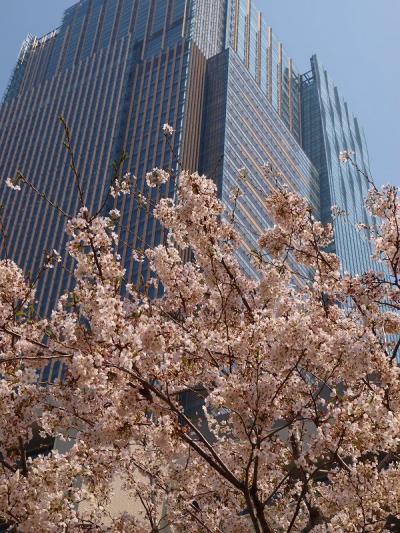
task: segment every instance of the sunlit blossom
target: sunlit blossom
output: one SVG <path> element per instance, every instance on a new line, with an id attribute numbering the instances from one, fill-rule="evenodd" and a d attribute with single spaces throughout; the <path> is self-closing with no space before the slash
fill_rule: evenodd
<path id="1" fill-rule="evenodd" d="M 167 182 L 169 178 L 169 173 L 163 169 L 155 168 L 154 169 L 146 174 L 146 182 L 148 186 L 152 188 L 155 187 L 159 186 Z"/>
<path id="2" fill-rule="evenodd" d="M 162 130 L 165 136 L 167 137 L 172 136 L 175 130 L 168 124 L 164 124 L 162 128 Z"/>
<path id="3" fill-rule="evenodd" d="M 345 163 L 349 162 L 354 154 L 354 152 L 348 150 L 344 150 L 339 153 L 339 158 L 340 162 Z"/>
<path id="4" fill-rule="evenodd" d="M 250 277 L 241 267 L 242 240 L 224 213 L 215 182 L 195 173 L 181 172 L 174 198 L 163 198 L 154 206 L 151 198 L 137 191 L 134 177 L 127 175 L 114 181 L 112 195 L 131 193 L 140 206 L 151 210 L 164 236 L 160 245 L 147 251 L 140 243 L 130 250 L 129 263 L 138 273 L 138 286 L 128 283 L 130 272 L 123 268 L 118 251 L 120 211 L 114 208 L 105 216 L 92 216 L 84 206 L 66 223 L 69 256 L 73 263 L 71 290 L 60 298 L 49 318 L 40 318 L 36 306 L 34 281 L 10 260 L 0 260 L 0 497 L 0 517 L 12 530 L 49 533 L 57 531 L 115 531 L 129 533 L 162 529 L 166 523 L 176 532 L 219 531 L 305 531 L 322 532 L 385 531 L 393 517 L 400 517 L 400 469 L 397 459 L 400 429 L 400 370 L 395 363 L 400 322 L 400 208 L 397 187 L 370 190 L 366 207 L 380 220 L 371 238 L 384 272 L 373 271 L 357 276 L 343 274 L 338 256 L 327 251 L 333 240 L 333 226 L 316 220 L 307 201 L 286 187 L 276 185 L 265 200 L 270 219 L 259 234 L 259 249 L 253 251 L 258 276 Z M 62 449 L 27 457 L 26 450 L 40 437 Z M 110 505 L 116 485 L 130 503 L 121 514 L 112 514 Z M 168 173 L 156 168 L 145 177 L 150 187 L 160 186 L 168 179 Z M 53 249 L 45 258 L 49 269 L 61 262 L 60 253 Z M 278 176 L 270 167 L 269 178 L 278 184 Z M 58 378 L 49 369 L 59 368 Z"/>

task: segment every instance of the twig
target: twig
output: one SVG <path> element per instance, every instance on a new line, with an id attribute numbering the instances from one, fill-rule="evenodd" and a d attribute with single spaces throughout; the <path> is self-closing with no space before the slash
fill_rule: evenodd
<path id="1" fill-rule="evenodd" d="M 63 116 L 59 117 L 61 123 L 63 126 L 65 134 L 65 139 L 63 143 L 67 150 L 70 157 L 70 167 L 73 173 L 78 191 L 79 196 L 81 205 L 81 207 L 85 207 L 85 203 L 83 191 L 80 180 L 80 174 L 78 170 L 76 165 L 74 152 L 71 143 L 71 133 L 69 127 L 66 122 Z"/>
<path id="2" fill-rule="evenodd" d="M 48 196 L 43 192 L 36 188 L 22 172 L 18 170 L 17 173 L 17 179 L 28 186 L 30 188 L 41 198 L 52 207 L 65 217 L 69 219 L 73 217 L 67 213 L 57 204 L 48 198 Z"/>

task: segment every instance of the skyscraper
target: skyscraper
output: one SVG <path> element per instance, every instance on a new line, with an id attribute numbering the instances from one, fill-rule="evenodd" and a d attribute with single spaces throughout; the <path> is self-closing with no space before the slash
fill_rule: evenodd
<path id="1" fill-rule="evenodd" d="M 311 70 L 302 76 L 302 91 L 303 147 L 318 170 L 319 174 L 321 202 L 321 217 L 323 222 L 330 222 L 334 224 L 335 240 L 332 250 L 341 258 L 343 270 L 354 275 L 378 268 L 371 258 L 372 251 L 369 240 L 369 229 L 360 233 L 356 228 L 357 224 L 364 224 L 370 228 L 375 228 L 376 220 L 368 214 L 364 206 L 369 187 L 367 179 L 350 164 L 344 165 L 340 163 L 338 155 L 343 151 L 350 151 L 359 168 L 364 173 L 369 174 L 369 157 L 365 137 L 356 118 L 351 115 L 347 104 L 340 95 L 338 89 L 329 78 L 327 71 L 319 63 L 315 55 L 311 59 Z M 339 216 L 332 217 L 331 206 L 337 206 L 340 212 Z"/>
<path id="2" fill-rule="evenodd" d="M 251 276 L 252 270 L 250 259 L 251 250 L 257 248 L 258 239 L 270 222 L 264 206 L 264 199 L 274 186 L 267 177 L 263 166 L 270 164 L 281 176 L 280 181 L 291 189 L 301 193 L 311 202 L 315 215 L 319 218 L 319 190 L 318 173 L 294 137 L 273 107 L 264 90 L 254 79 L 238 55 L 231 47 L 208 60 L 206 83 L 202 149 L 200 161 L 200 170 L 217 181 L 220 196 L 229 213 L 234 208 L 232 193 L 235 187 L 239 186 L 243 195 L 236 206 L 235 223 L 243 238 L 243 245 L 239 251 L 239 258 L 242 266 Z M 248 179 L 238 180 L 238 169 L 245 169 Z"/>
<path id="3" fill-rule="evenodd" d="M 68 213 L 73 214 L 79 206 L 74 182 L 62 144 L 63 135 L 56 117 L 63 115 L 72 131 L 74 147 L 89 209 L 93 210 L 100 205 L 108 187 L 112 161 L 124 148 L 129 154 L 129 169 L 139 177 L 139 190 L 144 188 L 144 173 L 155 166 L 173 166 L 173 157 L 162 135 L 161 126 L 166 121 L 174 125 L 177 151 L 186 164 L 190 156 L 186 157 L 184 137 L 191 135 L 191 153 L 196 153 L 196 143 L 188 129 L 201 120 L 199 104 L 190 112 L 183 112 L 189 101 L 202 102 L 195 92 L 198 78 L 204 68 L 205 58 L 186 35 L 196 29 L 188 22 L 188 2 L 149 2 L 145 0 L 83 0 L 66 11 L 60 28 L 41 38 L 31 37 L 25 42 L 0 111 L 1 139 L 0 173 L 2 181 L 20 169 L 35 185 Z M 9 239 L 9 254 L 27 271 L 36 272 L 41 266 L 44 248 L 64 250 L 65 245 L 65 220 L 48 205 L 25 189 L 18 195 L 11 195 L 3 187 L 1 196 Z M 159 239 L 152 217 L 136 203 L 128 201 L 128 206 L 123 205 L 123 224 L 128 227 L 123 236 L 133 245 L 152 245 Z M 46 300 L 42 299 L 42 311 L 47 313 L 60 293 L 71 285 L 68 276 L 59 271 L 55 274 L 46 272 L 40 283 L 39 294 L 46 288 Z M 174 195 L 172 181 L 159 193 Z M 130 276 L 132 266 L 125 252 L 123 256 Z M 66 258 L 65 265 L 71 267 Z"/>
<path id="4" fill-rule="evenodd" d="M 88 207 L 93 211 L 102 203 L 109 184 L 111 163 L 123 151 L 127 151 L 126 169 L 136 176 L 139 192 L 153 200 L 176 194 L 173 180 L 157 189 L 148 189 L 143 176 L 154 167 L 177 168 L 178 158 L 185 169 L 205 172 L 218 183 L 219 193 L 227 208 L 231 207 L 230 192 L 237 184 L 238 168 L 246 167 L 249 179 L 240 184 L 244 193 L 235 217 L 244 242 L 238 256 L 244 268 L 252 274 L 250 255 L 259 234 L 269 223 L 262 197 L 272 188 L 262 166 L 269 162 L 281 173 L 286 184 L 308 198 L 316 216 L 327 220 L 330 203 L 339 199 L 335 191 L 340 190 L 339 168 L 333 162 L 344 142 L 354 140 L 355 151 L 365 147 L 358 125 L 351 128 L 340 146 L 329 146 L 328 127 L 339 133 L 340 120 L 325 121 L 330 101 L 323 90 L 323 74 L 314 58 L 311 73 L 302 76 L 251 0 L 82 0 L 66 10 L 60 27 L 41 38 L 29 36 L 24 43 L 0 110 L 0 201 L 4 208 L 9 254 L 27 271 L 36 272 L 40 267 L 45 249 L 64 251 L 66 240 L 64 233 L 65 218 L 26 188 L 16 195 L 3 186 L 5 179 L 20 171 L 68 214 L 74 214 L 79 204 L 73 178 L 62 144 L 63 133 L 56 119 L 61 114 L 71 128 L 75 153 Z M 152 247 L 163 240 L 163 230 L 152 216 L 150 209 L 133 197 L 125 197 L 121 202 L 121 255 L 130 280 L 140 285 L 149 275 L 146 263 L 135 262 L 130 249 Z M 56 273 L 47 271 L 38 286 L 42 312 L 48 313 L 57 297 L 72 285 L 66 270 L 58 269 Z M 342 231 L 340 225 L 336 249 L 345 255 L 345 246 L 356 249 L 350 242 L 359 239 L 358 234 Z M 346 185 L 354 193 L 348 206 L 363 219 L 361 196 L 365 189 Z M 161 130 L 163 123 L 170 123 L 174 129 L 172 152 Z M 335 112 L 340 119 L 347 112 L 338 105 Z M 368 250 L 360 245 L 357 254 L 364 257 Z M 63 267 L 72 268 L 68 258 L 63 259 Z M 356 269 L 365 263 L 357 260 L 352 263 Z M 357 179 L 349 173 L 352 184 Z"/>

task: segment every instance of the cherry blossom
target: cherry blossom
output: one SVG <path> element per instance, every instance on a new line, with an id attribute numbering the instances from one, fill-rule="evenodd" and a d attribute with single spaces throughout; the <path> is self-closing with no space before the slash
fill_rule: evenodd
<path id="1" fill-rule="evenodd" d="M 10 531 L 51 532 L 89 531 L 162 532 L 168 527 L 177 532 L 322 532 L 386 531 L 400 517 L 399 447 L 400 443 L 400 371 L 397 365 L 400 327 L 400 223 L 398 191 L 395 187 L 371 188 L 367 201 L 370 212 L 381 220 L 372 237 L 378 269 L 354 277 L 342 272 L 339 258 L 326 251 L 334 236 L 332 226 L 319 223 L 306 201 L 287 188 L 278 186 L 264 199 L 273 224 L 260 235 L 260 249 L 253 252 L 253 265 L 258 276 L 250 277 L 241 268 L 236 255 L 242 239 L 224 214 L 215 183 L 196 173 L 180 173 L 175 199 L 160 199 L 153 212 L 168 234 L 164 242 L 136 259 L 149 262 L 153 283 L 163 289 L 156 300 L 128 282 L 119 256 L 118 227 L 120 213 L 114 209 L 106 216 L 91 213 L 84 205 L 67 223 L 68 253 L 74 261 L 75 287 L 61 298 L 48 318 L 36 316 L 36 286 L 11 259 L 0 261 L 0 473 L 0 518 Z M 114 196 L 127 193 L 139 195 L 129 174 L 112 182 Z M 64 368 L 62 380 L 45 379 L 43 369 L 59 360 Z M 167 172 L 156 169 L 146 176 L 149 186 L 158 186 L 168 180 Z M 122 494 L 130 504 L 116 512 L 112 505 Z M 53 250 L 47 259 L 55 269 L 59 264 L 59 253 Z M 54 443 L 32 455 L 33 442 Z"/>
<path id="2" fill-rule="evenodd" d="M 8 187 L 13 190 L 18 191 L 22 190 L 21 189 L 20 182 L 18 179 L 14 178 L 7 178 L 5 182 L 7 186 Z"/>
<path id="3" fill-rule="evenodd" d="M 129 173 L 127 173 L 121 177 L 117 177 L 114 181 L 110 189 L 110 194 L 115 198 L 122 194 L 122 195 L 126 195 L 130 194 L 131 188 L 132 183 L 136 182 L 136 178 Z"/>
<path id="4" fill-rule="evenodd" d="M 340 162 L 345 163 L 349 162 L 351 158 L 352 155 L 354 155 L 354 152 L 348 150 L 344 150 L 339 153 L 339 158 Z"/>
<path id="5" fill-rule="evenodd" d="M 175 130 L 168 124 L 164 124 L 162 128 L 163 132 L 166 137 L 171 137 Z"/>
<path id="6" fill-rule="evenodd" d="M 154 168 L 152 171 L 147 173 L 146 176 L 146 182 L 148 186 L 152 188 L 155 187 L 159 186 L 168 181 L 169 175 L 165 170 L 157 168 Z"/>

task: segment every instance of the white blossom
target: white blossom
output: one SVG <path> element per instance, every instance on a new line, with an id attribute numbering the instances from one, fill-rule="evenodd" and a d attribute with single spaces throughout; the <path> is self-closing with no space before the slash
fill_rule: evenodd
<path id="1" fill-rule="evenodd" d="M 369 230 L 370 228 L 371 227 L 367 224 L 363 223 L 357 223 L 355 226 L 357 230 L 361 231 L 365 230 Z"/>
<path id="2" fill-rule="evenodd" d="M 243 168 L 238 169 L 238 176 L 241 180 L 245 181 L 248 179 L 249 175 L 248 171 L 245 167 L 241 167 Z"/>
<path id="3" fill-rule="evenodd" d="M 139 205 L 143 207 L 146 207 L 148 204 L 148 200 L 144 194 L 140 193 L 138 193 L 137 196 L 137 200 Z"/>
<path id="4" fill-rule="evenodd" d="M 155 168 L 153 170 L 147 173 L 145 178 L 146 180 L 147 185 L 152 188 L 159 186 L 167 182 L 169 178 L 169 173 L 163 169 Z"/>
<path id="5" fill-rule="evenodd" d="M 354 152 L 348 150 L 344 150 L 339 153 L 339 158 L 340 162 L 345 163 L 347 163 L 351 158 L 353 154 L 354 156 Z"/>
<path id="6" fill-rule="evenodd" d="M 6 185 L 11 189 L 17 191 L 21 191 L 20 180 L 16 178 L 7 178 L 6 181 Z"/>
<path id="7" fill-rule="evenodd" d="M 114 209 L 109 212 L 110 219 L 114 222 L 118 221 L 120 218 L 121 214 L 119 210 L 115 209 Z"/>
<path id="8" fill-rule="evenodd" d="M 255 251 L 257 276 L 249 276 L 240 265 L 237 251 L 243 249 L 243 242 L 227 218 L 215 182 L 195 173 L 181 172 L 173 199 L 161 198 L 153 212 L 166 237 L 155 249 L 134 249 L 129 257 L 142 274 L 140 287 L 126 283 L 127 276 L 118 253 L 118 239 L 114 225 L 120 214 L 115 208 L 106 216 L 91 216 L 85 206 L 67 223 L 68 253 L 75 265 L 71 290 L 60 298 L 49 318 L 39 318 L 33 281 L 11 260 L 0 260 L 0 518 L 10 530 L 47 533 L 88 530 L 132 532 L 147 531 L 167 522 L 173 531 L 304 531 L 327 532 L 384 531 L 393 517 L 400 517 L 400 469 L 397 459 L 400 441 L 400 370 L 396 363 L 396 339 L 391 338 L 400 333 L 400 242 L 400 205 L 397 187 L 374 188 L 368 195 L 367 208 L 380 219 L 372 244 L 390 276 L 374 270 L 357 276 L 342 273 L 339 257 L 326 251 L 333 239 L 333 226 L 314 219 L 309 203 L 287 187 L 276 186 L 264 201 L 271 223 L 262 233 Z M 39 437 L 64 443 L 63 451 L 26 457 L 26 450 Z M 130 503 L 121 515 L 112 513 L 116 485 Z M 193 417 L 186 412 L 181 400 L 189 392 L 198 408 Z M 62 361 L 63 378 L 53 381 L 47 370 Z M 157 169 L 150 177 L 150 187 L 164 182 L 166 175 Z M 62 260 L 55 249 L 46 255 L 50 268 Z M 115 184 L 116 195 L 128 189 L 129 177 Z M 42 371 L 42 386 L 36 385 L 36 372 Z"/>
<path id="9" fill-rule="evenodd" d="M 166 137 L 172 136 L 175 130 L 168 124 L 164 124 L 162 128 L 163 132 Z"/>
<path id="10" fill-rule="evenodd" d="M 57 250 L 53 249 L 51 252 L 46 255 L 45 262 L 45 268 L 49 269 L 53 269 L 56 264 L 61 263 L 62 259 L 61 260 L 61 256 Z"/>
<path id="11" fill-rule="evenodd" d="M 110 188 L 110 193 L 115 199 L 121 194 L 126 195 L 130 194 L 131 190 L 132 183 L 136 181 L 136 177 L 130 173 L 126 173 L 122 178 L 118 178 L 114 180 L 113 184 Z"/>

